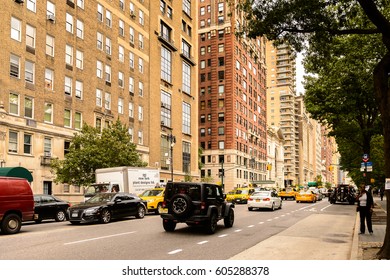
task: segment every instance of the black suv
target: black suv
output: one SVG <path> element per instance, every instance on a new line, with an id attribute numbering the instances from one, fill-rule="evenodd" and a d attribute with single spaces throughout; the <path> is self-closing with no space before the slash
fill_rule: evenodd
<path id="1" fill-rule="evenodd" d="M 352 186 L 345 184 L 340 184 L 330 193 L 329 197 L 329 201 L 331 204 L 335 204 L 337 202 L 348 202 L 351 206 L 355 203 L 357 195 L 355 190 Z"/>
<path id="2" fill-rule="evenodd" d="M 161 217 L 163 220 L 163 226 L 166 232 L 174 231 L 177 223 L 185 223 L 188 225 L 199 225 L 204 227 L 208 233 L 213 234 L 216 230 L 218 221 L 224 218 L 224 226 L 228 228 L 233 226 L 234 220 L 234 204 L 226 202 L 226 196 L 223 192 L 222 187 L 218 185 L 205 183 L 174 182 L 170 182 L 166 184 L 163 206 L 168 213 L 161 213 Z"/>

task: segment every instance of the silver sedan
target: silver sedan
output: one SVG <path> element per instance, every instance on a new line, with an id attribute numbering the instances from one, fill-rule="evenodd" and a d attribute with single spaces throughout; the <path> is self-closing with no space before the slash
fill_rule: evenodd
<path id="1" fill-rule="evenodd" d="M 256 208 L 258 209 L 265 208 L 273 210 L 282 208 L 282 199 L 278 196 L 276 192 L 272 191 L 258 191 L 256 192 L 255 192 L 249 197 L 247 205 L 249 211 L 251 211 Z"/>

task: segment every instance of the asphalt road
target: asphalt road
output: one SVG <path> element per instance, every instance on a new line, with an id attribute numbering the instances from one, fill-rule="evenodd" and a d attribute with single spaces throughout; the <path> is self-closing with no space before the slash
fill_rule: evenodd
<path id="1" fill-rule="evenodd" d="M 68 222 L 57 223 L 50 221 L 39 224 L 31 223 L 24 224 L 20 233 L 15 235 L 0 235 L 0 259 L 9 260 L 128 260 L 225 260 L 287 229 L 296 223 L 312 215 L 330 214 L 335 215 L 350 215 L 354 219 L 356 206 L 351 205 L 331 204 L 325 199 L 316 203 L 297 203 L 293 201 L 283 201 L 282 209 L 273 211 L 263 210 L 249 212 L 246 205 L 236 205 L 235 212 L 235 222 L 232 228 L 225 229 L 222 221 L 218 222 L 219 227 L 216 233 L 212 235 L 207 234 L 199 228 L 189 227 L 185 224 L 178 224 L 174 232 L 168 233 L 163 230 L 161 218 L 157 215 L 148 215 L 143 219 L 130 218 L 116 221 L 106 224 L 92 224 L 72 225 Z"/>

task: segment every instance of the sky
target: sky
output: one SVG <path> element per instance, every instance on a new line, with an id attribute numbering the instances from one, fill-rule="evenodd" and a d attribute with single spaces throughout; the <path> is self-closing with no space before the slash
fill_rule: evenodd
<path id="1" fill-rule="evenodd" d="M 296 66 L 296 81 L 297 93 L 299 94 L 304 93 L 304 88 L 302 82 L 303 82 L 304 68 L 302 64 L 302 60 L 303 56 L 302 53 L 298 53 L 297 57 Z"/>

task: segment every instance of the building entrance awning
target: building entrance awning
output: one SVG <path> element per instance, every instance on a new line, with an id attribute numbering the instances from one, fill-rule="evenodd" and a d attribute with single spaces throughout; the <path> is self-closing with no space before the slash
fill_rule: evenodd
<path id="1" fill-rule="evenodd" d="M 2 167 L 4 168 L 0 168 L 0 176 L 10 177 L 14 177 L 27 179 L 30 183 L 33 181 L 33 177 L 30 171 L 23 167 Z"/>
<path id="2" fill-rule="evenodd" d="M 311 186 L 317 186 L 317 182 L 308 182 L 308 186 L 310 187 Z"/>

